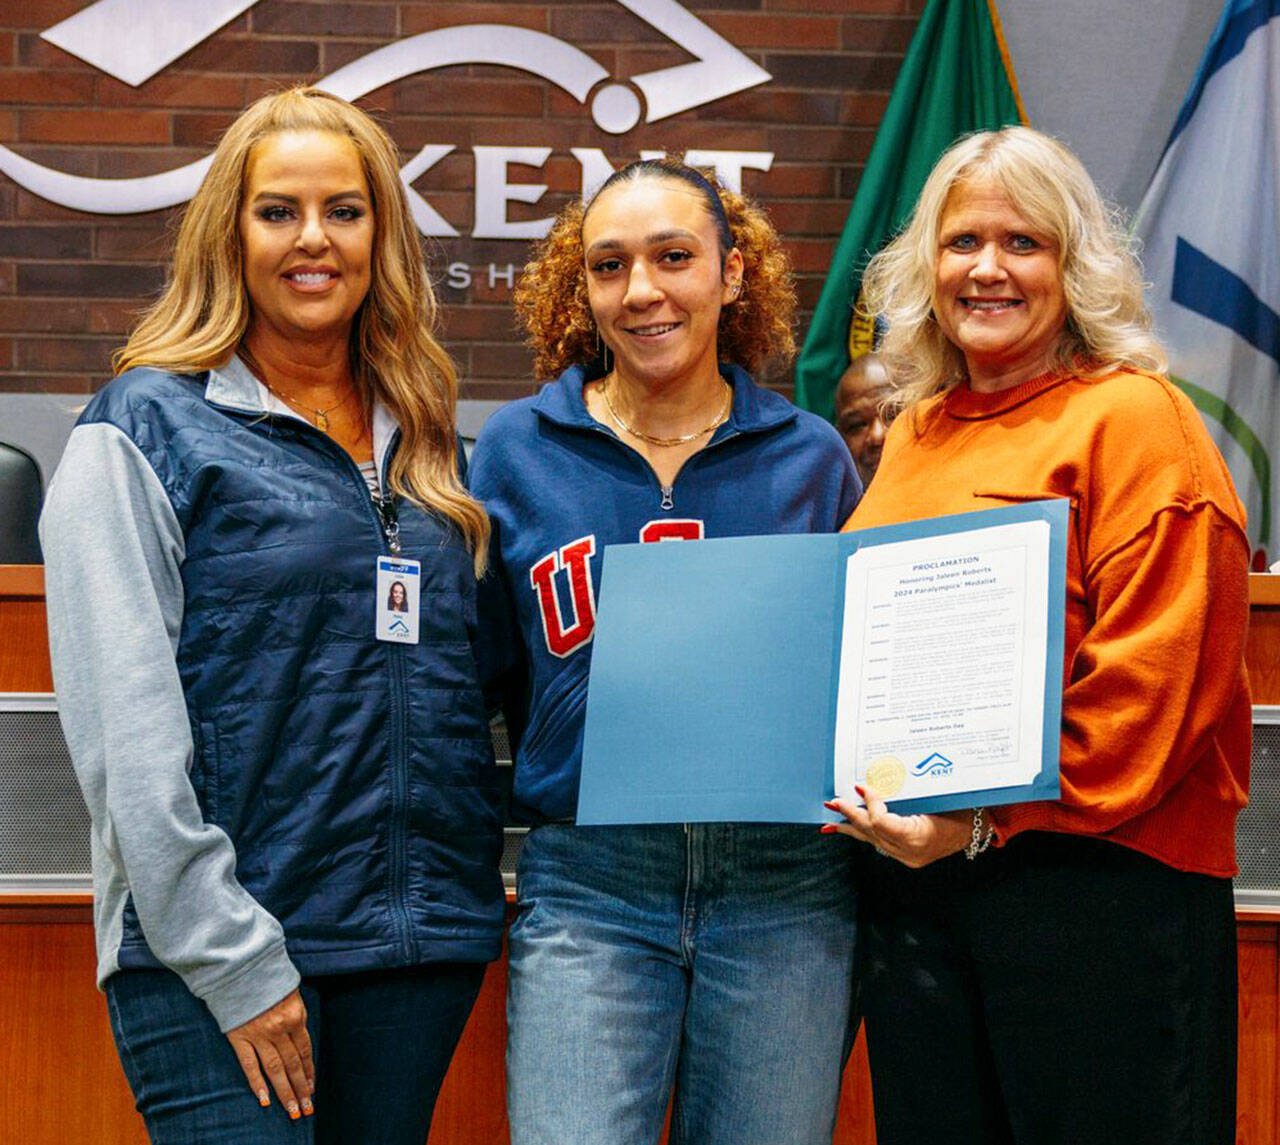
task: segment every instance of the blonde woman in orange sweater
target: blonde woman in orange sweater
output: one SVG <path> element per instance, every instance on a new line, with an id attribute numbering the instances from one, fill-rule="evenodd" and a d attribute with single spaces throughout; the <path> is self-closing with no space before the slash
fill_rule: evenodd
<path id="1" fill-rule="evenodd" d="M 864 997 L 880 1145 L 1226 1144 L 1235 1140 L 1236 958 L 1232 892 L 1235 817 L 1246 798 L 1252 717 L 1243 660 L 1249 555 L 1243 508 L 1194 408 L 1163 373 L 1165 361 L 1143 306 L 1140 270 L 1123 232 L 1075 156 L 1047 136 L 1018 127 L 967 137 L 945 153 L 927 182 L 908 228 L 868 267 L 869 306 L 890 320 L 883 352 L 895 381 L 897 410 L 878 475 L 848 524 L 861 528 L 1054 497 L 1070 498 L 1060 801 L 931 816 L 898 816 L 873 797 L 865 809 L 842 803 L 843 830 L 879 848 L 863 892 L 868 953 Z"/>

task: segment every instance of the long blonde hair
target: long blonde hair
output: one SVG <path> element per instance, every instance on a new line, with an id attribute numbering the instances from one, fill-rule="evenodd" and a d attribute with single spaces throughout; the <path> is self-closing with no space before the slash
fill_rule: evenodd
<path id="1" fill-rule="evenodd" d="M 312 87 L 298 87 L 263 97 L 246 109 L 221 138 L 206 176 L 184 214 L 177 236 L 169 284 L 112 360 L 117 374 L 140 364 L 178 372 L 196 372 L 225 365 L 250 326 L 250 303 L 244 283 L 238 219 L 243 199 L 247 162 L 254 146 L 267 136 L 284 131 L 319 131 L 345 136 L 357 147 L 370 188 L 376 222 L 369 292 L 356 316 L 350 350 L 353 375 L 366 407 L 380 400 L 397 419 L 403 436 L 389 473 L 390 489 L 457 525 L 473 555 L 478 576 L 485 568 L 490 525 L 482 507 L 467 492 L 459 479 L 455 422 L 458 381 L 453 363 L 432 334 L 437 329 L 438 306 L 424 267 L 420 241 L 400 182 L 398 152 L 388 134 L 366 114 L 343 99 Z"/>
<path id="2" fill-rule="evenodd" d="M 1036 227 L 1054 236 L 1059 247 L 1059 268 L 1069 313 L 1053 357 L 1056 368 L 1095 374 L 1123 366 L 1163 372 L 1168 358 L 1152 333 L 1135 246 L 1118 212 L 1107 206 L 1080 161 L 1059 141 L 1026 127 L 1016 126 L 965 136 L 944 153 L 929 175 L 906 228 L 870 262 L 863 276 L 863 309 L 887 320 L 888 330 L 880 349 L 896 388 L 888 406 L 899 411 L 962 381 L 966 375 L 964 357 L 940 329 L 933 312 L 940 221 L 950 191 L 965 180 L 989 178 L 999 182 L 1015 209 Z"/>

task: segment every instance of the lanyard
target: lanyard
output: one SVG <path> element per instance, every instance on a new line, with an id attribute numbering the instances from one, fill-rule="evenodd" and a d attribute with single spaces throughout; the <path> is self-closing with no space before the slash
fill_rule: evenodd
<path id="1" fill-rule="evenodd" d="M 398 510 L 395 496 L 391 494 L 384 494 L 373 498 L 373 503 L 383 531 L 390 553 L 397 556 L 400 552 Z"/>

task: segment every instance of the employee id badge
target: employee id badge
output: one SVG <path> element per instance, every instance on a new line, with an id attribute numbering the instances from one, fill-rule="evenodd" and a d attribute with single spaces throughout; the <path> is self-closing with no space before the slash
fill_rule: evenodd
<path id="1" fill-rule="evenodd" d="M 377 563 L 376 596 L 376 636 L 378 640 L 400 643 L 417 644 L 419 640 L 420 565 L 419 561 L 395 557 L 379 557 Z"/>

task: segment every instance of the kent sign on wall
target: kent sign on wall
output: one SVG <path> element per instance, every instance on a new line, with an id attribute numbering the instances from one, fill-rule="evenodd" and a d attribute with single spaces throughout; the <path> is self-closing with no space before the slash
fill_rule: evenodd
<path id="1" fill-rule="evenodd" d="M 504 66 L 543 78 L 578 101 L 600 131 L 619 136 L 641 123 L 654 123 L 768 81 L 771 75 L 674 0 L 615 0 L 688 54 L 693 61 L 625 77 L 614 76 L 581 49 L 549 33 L 509 25 L 476 23 L 435 29 L 380 46 L 317 81 L 317 86 L 351 101 L 408 76 L 441 68 L 477 64 Z M 99 0 L 43 32 L 40 37 L 133 87 L 142 84 L 259 1 L 255 0 L 203 0 L 199 3 L 175 3 L 170 0 Z M 210 164 L 209 156 L 155 175 L 124 179 L 83 177 L 42 165 L 0 145 L 0 170 L 26 189 L 60 206 L 94 214 L 113 215 L 155 211 L 190 199 Z M 533 139 L 520 146 L 472 146 L 474 213 L 470 234 L 475 238 L 525 240 L 546 234 L 552 217 L 509 221 L 508 203 L 538 203 L 547 185 L 509 181 L 509 166 L 543 167 L 553 150 Z M 404 166 L 401 173 L 417 225 L 425 236 L 445 238 L 461 234 L 411 185 L 456 148 L 449 144 L 426 144 Z M 690 149 L 689 161 L 715 169 L 726 186 L 740 190 L 743 170 L 770 170 L 773 152 Z M 584 195 L 604 180 L 613 168 L 600 148 L 574 147 L 570 151 L 580 167 Z M 460 287 L 466 264 L 450 265 L 451 285 Z M 641 157 L 659 156 L 663 152 L 641 152 Z"/>

